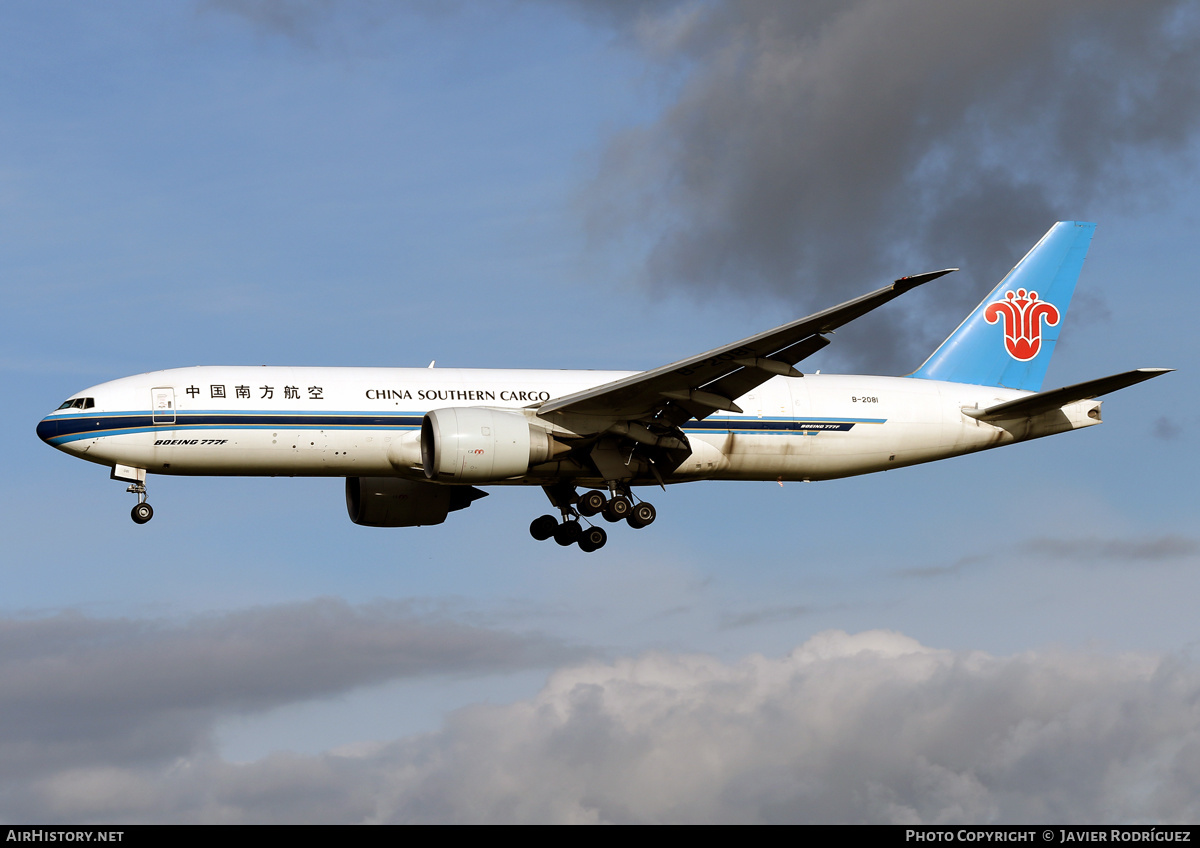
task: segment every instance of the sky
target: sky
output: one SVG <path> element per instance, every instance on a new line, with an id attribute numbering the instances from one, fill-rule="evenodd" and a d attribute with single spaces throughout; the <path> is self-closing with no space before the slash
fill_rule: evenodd
<path id="1" fill-rule="evenodd" d="M 1200 534 L 1197 530 L 1197 240 L 1200 211 L 1200 11 L 1190 2 L 694 2 L 309 2 L 200 0 L 174 3 L 7 2 L 0 9 L 0 426 L 14 462 L 0 489 L 0 821 L 23 822 L 549 822 L 1193 823 L 1200 818 Z M 657 493 L 654 526 L 616 534 L 594 555 L 531 540 L 527 525 L 548 506 L 540 490 L 504 489 L 428 529 L 371 529 L 349 522 L 340 479 L 150 478 L 154 521 L 134 526 L 124 484 L 39 442 L 34 425 L 67 396 L 109 379 L 167 367 L 216 364 L 646 369 L 709 349 L 928 269 L 962 267 L 840 331 L 806 367 L 846 373 L 910 373 L 1056 219 L 1099 223 L 1046 383 L 1051 388 L 1142 366 L 1179 370 L 1106 399 L 1103 426 L 969 457 L 848 480 L 811 484 L 698 483 Z"/>

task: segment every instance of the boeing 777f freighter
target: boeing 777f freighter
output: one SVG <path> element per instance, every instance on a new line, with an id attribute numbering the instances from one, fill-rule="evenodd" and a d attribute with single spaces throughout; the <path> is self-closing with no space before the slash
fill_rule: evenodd
<path id="1" fill-rule="evenodd" d="M 1045 235 L 919 369 L 905 377 L 802 374 L 795 366 L 824 347 L 835 329 L 956 268 L 900 278 L 882 289 L 765 332 L 644 372 L 414 368 L 189 367 L 148 373 L 107 382 L 79 392 L 37 424 L 38 437 L 66 453 L 106 466 L 138 496 L 131 517 L 141 525 L 154 515 L 145 493 L 148 474 L 247 476 L 344 476 L 349 518 L 360 526 L 395 527 L 437 524 L 487 494 L 480 486 L 531 485 L 542 486 L 558 515 L 542 515 L 529 526 L 533 537 L 594 552 L 608 541 L 597 516 L 641 529 L 655 521 L 656 511 L 635 489 L 697 480 L 816 481 L 887 470 L 1034 439 L 1100 423 L 1100 396 L 1172 370 L 1143 368 L 1047 391 L 1041 387 L 1096 225 L 1059 222 Z"/>

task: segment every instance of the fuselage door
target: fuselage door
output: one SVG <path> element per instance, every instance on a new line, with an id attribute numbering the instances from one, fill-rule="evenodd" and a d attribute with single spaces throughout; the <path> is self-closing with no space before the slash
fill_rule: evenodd
<path id="1" fill-rule="evenodd" d="M 152 389 L 152 424 L 174 424 L 176 420 L 176 413 L 174 391 L 172 387 L 157 387 Z"/>

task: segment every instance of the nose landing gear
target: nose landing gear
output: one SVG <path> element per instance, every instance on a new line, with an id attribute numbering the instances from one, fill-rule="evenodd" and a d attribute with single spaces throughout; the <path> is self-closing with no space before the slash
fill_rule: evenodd
<path id="1" fill-rule="evenodd" d="M 153 516 L 153 509 L 146 501 L 146 489 L 145 484 L 146 470 L 142 468 L 137 468 L 118 464 L 114 466 L 110 474 L 110 479 L 123 481 L 131 483 L 125 491 L 138 495 L 138 502 L 131 511 L 131 519 L 139 525 L 147 523 Z"/>
<path id="2" fill-rule="evenodd" d="M 129 486 L 126 491 L 130 493 L 135 493 L 138 497 L 138 503 L 131 509 L 131 517 L 134 522 L 138 524 L 144 524 L 151 520 L 153 516 L 153 508 L 146 501 L 146 489 L 144 483 L 136 483 Z"/>

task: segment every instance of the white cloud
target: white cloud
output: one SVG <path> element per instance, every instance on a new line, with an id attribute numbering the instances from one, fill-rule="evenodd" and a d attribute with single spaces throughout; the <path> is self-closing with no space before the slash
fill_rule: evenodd
<path id="1" fill-rule="evenodd" d="M 853 635 L 831 631 L 818 634 L 783 658 L 752 656 L 731 664 L 710 656 L 658 654 L 562 667 L 535 697 L 507 705 L 476 705 L 452 713 L 438 732 L 313 756 L 275 755 L 243 766 L 223 762 L 204 746 L 169 762 L 63 768 L 21 791 L 20 818 L 47 820 L 517 822 L 1185 822 L 1200 814 L 1200 666 L 1181 658 L 1032 652 L 1008 658 L 932 649 L 898 633 L 876 631 Z"/>

